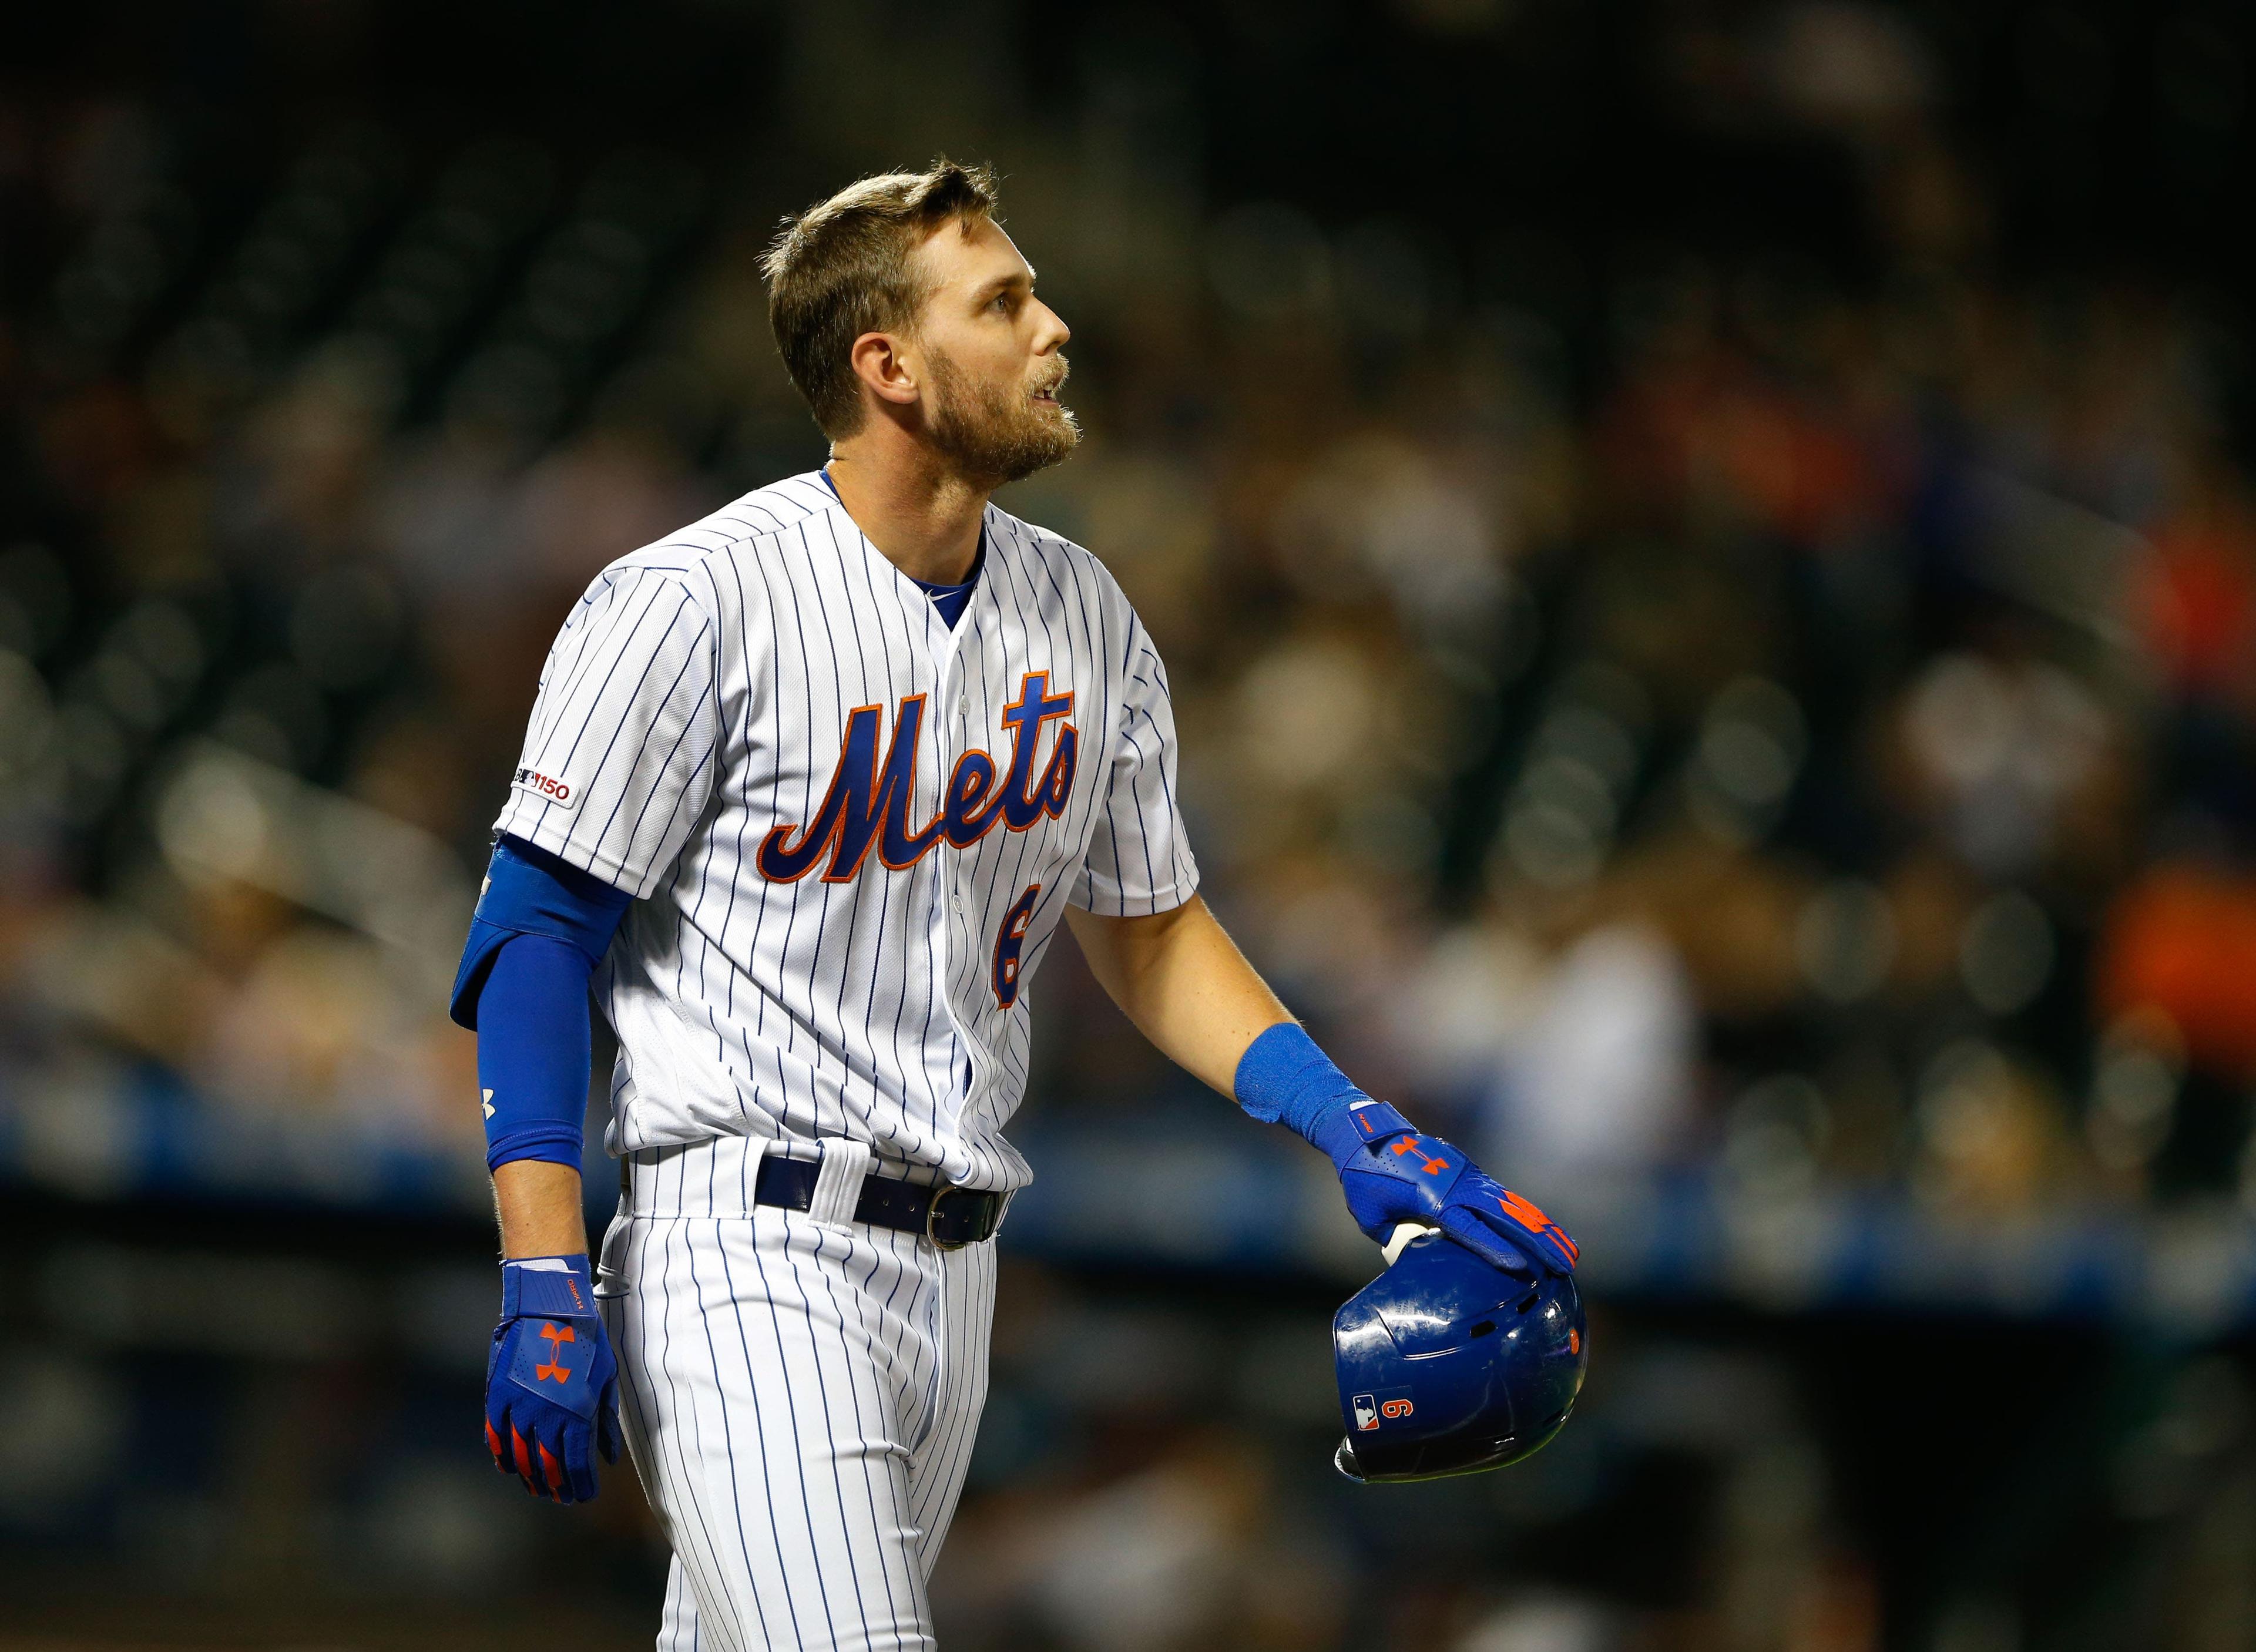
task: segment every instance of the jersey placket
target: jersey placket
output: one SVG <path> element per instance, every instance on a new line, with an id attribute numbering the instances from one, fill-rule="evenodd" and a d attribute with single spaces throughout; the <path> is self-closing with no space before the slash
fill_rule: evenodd
<path id="1" fill-rule="evenodd" d="M 958 1098 L 956 1116 L 949 1124 L 960 1137 L 960 1119 L 988 1083 L 995 1063 L 985 1041 L 960 1014 L 953 989 L 959 947 L 978 948 L 971 906 L 976 903 L 976 890 L 967 897 L 959 882 L 959 867 L 967 863 L 967 853 L 943 841 L 935 851 L 936 880 L 944 940 L 939 989 L 943 1006 L 969 1060 L 971 1074 Z M 983 605 L 991 581 L 983 579 L 952 630 L 947 630 L 939 660 L 940 717 L 934 719 L 934 749 L 940 780 L 936 798 L 944 804 L 947 783 L 963 752 L 973 745 L 969 717 L 969 674 L 976 667 L 977 647 L 965 640 L 976 634 L 975 610 Z M 925 603 L 927 633 L 942 624 L 927 599 Z"/>

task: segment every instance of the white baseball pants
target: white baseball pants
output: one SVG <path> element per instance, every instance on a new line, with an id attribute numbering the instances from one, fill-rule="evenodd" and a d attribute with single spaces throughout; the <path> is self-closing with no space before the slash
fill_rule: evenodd
<path id="1" fill-rule="evenodd" d="M 960 1494 L 985 1394 L 996 1268 L 992 1241 L 943 1253 L 915 1235 L 851 1222 L 850 1211 L 869 1159 L 860 1143 L 828 1142 L 814 1208 L 803 1214 L 751 1203 L 760 1144 L 732 1137 L 632 1154 L 621 1208 L 604 1237 L 596 1291 L 621 1370 L 621 1416 L 632 1459 L 673 1550 L 659 1652 L 750 1652 L 767 1648 L 882 1651 L 935 1648 L 926 1585 Z"/>

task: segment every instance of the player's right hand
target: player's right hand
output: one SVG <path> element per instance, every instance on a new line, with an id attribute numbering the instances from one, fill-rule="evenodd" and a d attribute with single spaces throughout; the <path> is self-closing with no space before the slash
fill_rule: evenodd
<path id="1" fill-rule="evenodd" d="M 486 1443 L 498 1470 L 518 1477 L 532 1493 L 563 1503 L 589 1500 L 597 1493 L 595 1451 L 616 1464 L 619 1448 L 617 1365 L 593 1297 L 589 1258 L 582 1255 L 513 1260 L 504 1263 L 504 1305 L 490 1351 L 486 1399 Z"/>
<path id="2" fill-rule="evenodd" d="M 1526 1275 L 1532 1264 L 1556 1275 L 1572 1273 L 1580 1253 L 1571 1238 L 1530 1201 L 1502 1187 L 1449 1142 L 1419 1132 L 1388 1104 L 1366 1101 L 1344 1112 L 1346 1125 L 1328 1141 L 1350 1212 L 1366 1235 L 1384 1244 L 1398 1225 L 1407 1223 L 1439 1229 L 1504 1271 Z"/>

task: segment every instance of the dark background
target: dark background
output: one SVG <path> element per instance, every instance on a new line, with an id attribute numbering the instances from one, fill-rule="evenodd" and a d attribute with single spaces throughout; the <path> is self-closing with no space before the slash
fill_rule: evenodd
<path id="1" fill-rule="evenodd" d="M 1015 1135 L 1039 1172 L 1007 1231 L 994 1394 L 934 1598 L 950 1648 L 1437 1648 L 1468 1652 L 2216 1650 L 2256 1647 L 2256 1438 L 2248 1431 L 2256 1211 L 2256 503 L 2249 496 L 2249 27 L 2232 7 L 1566 4 L 776 5 L 19 6 L 0 23 L 0 1646 L 641 1645 L 654 1630 L 665 1557 L 627 1472 L 586 1509 L 535 1506 L 484 1463 L 476 1396 L 495 1287 L 469 1037 L 444 1022 L 443 993 L 547 640 L 603 562 L 823 451 L 772 355 L 753 258 L 779 216 L 864 172 L 948 153 L 998 168 L 1008 223 L 1070 325 L 1082 451 L 1005 501 L 1107 558 L 1168 657 L 1206 894 L 1349 1070 L 1542 1202 L 1583 1243 L 1596 1354 L 1583 1407 L 1554 1446 L 1510 1472 L 1414 1488 L 1354 1488 L 1332 1473 L 1328 1314 L 1375 1266 L 1312 1155 L 1244 1122 L 1144 1049 L 1062 946 L 1037 987 L 1037 1078 Z M 590 1140 L 590 1214 L 608 1210 L 612 1170 Z"/>

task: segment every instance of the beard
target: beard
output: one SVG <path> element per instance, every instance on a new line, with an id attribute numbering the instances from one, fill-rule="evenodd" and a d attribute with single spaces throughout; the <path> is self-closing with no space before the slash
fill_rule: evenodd
<path id="1" fill-rule="evenodd" d="M 945 355 L 934 349 L 929 355 L 934 404 L 928 427 L 931 443 L 964 478 L 987 490 L 1019 481 L 1064 459 L 1076 445 L 1082 434 L 1073 413 L 1061 404 L 1036 402 L 1032 396 L 1040 391 L 1054 394 L 1068 371 L 1061 357 L 1045 367 L 1040 377 L 1009 386 L 974 382 Z"/>

